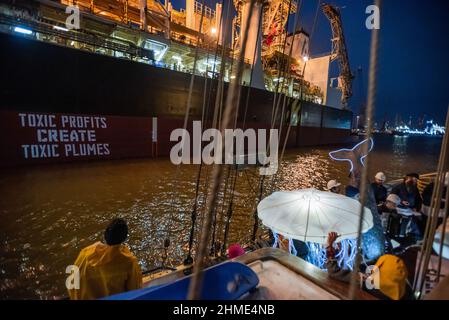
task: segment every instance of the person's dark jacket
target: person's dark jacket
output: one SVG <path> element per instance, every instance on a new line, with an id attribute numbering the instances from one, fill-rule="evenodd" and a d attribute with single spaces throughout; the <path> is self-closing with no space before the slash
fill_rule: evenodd
<path id="1" fill-rule="evenodd" d="M 387 197 L 387 190 L 385 186 L 377 184 L 378 183 L 373 182 L 371 185 L 375 197 L 376 203 L 376 204 L 380 204 L 381 202 L 385 202 Z"/>
<path id="2" fill-rule="evenodd" d="M 429 206 L 431 205 L 432 196 L 434 188 L 434 182 L 431 182 L 430 184 L 426 186 L 424 190 L 422 195 L 423 203 L 424 205 Z M 442 200 L 440 204 L 440 209 L 444 209 L 444 200 L 446 197 L 447 187 L 445 186 L 443 190 L 442 196 Z"/>
<path id="3" fill-rule="evenodd" d="M 391 192 L 392 194 L 396 194 L 400 197 L 402 201 L 408 201 L 409 203 L 409 208 L 411 209 L 415 209 L 420 212 L 422 205 L 422 199 L 418 189 L 416 186 L 413 186 L 411 192 L 408 192 L 405 183 L 401 183 L 393 188 Z"/>
<path id="4" fill-rule="evenodd" d="M 309 253 L 308 247 L 305 242 L 299 240 L 293 239 L 293 244 L 297 252 L 296 256 L 297 256 L 303 259 L 303 260 L 307 260 L 307 257 Z"/>
<path id="5" fill-rule="evenodd" d="M 397 211 L 396 209 L 389 209 L 386 205 L 385 203 L 378 207 L 379 214 L 380 213 L 381 214 L 384 212 L 389 213 L 388 219 L 385 232 L 386 232 L 389 237 L 396 235 L 398 235 L 400 231 L 400 222 L 401 216 Z"/>

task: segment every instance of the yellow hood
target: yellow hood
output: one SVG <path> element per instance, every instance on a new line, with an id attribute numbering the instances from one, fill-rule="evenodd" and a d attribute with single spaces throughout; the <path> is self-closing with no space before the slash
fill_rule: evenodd
<path id="1" fill-rule="evenodd" d="M 404 296 L 406 289 L 406 283 L 408 275 L 407 269 L 403 260 L 396 256 L 387 254 L 380 257 L 376 263 L 376 265 L 379 269 L 380 291 L 385 295 L 390 298 L 394 300 L 400 300 Z"/>

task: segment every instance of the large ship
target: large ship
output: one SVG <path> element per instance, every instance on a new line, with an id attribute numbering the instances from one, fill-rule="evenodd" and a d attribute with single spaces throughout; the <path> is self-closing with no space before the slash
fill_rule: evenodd
<path id="1" fill-rule="evenodd" d="M 184 9 L 176 10 L 170 1 L 148 0 L 87 0 L 35 1 L 13 0 L 0 3 L 0 64 L 2 85 L 0 89 L 1 167 L 86 160 L 167 156 L 175 142 L 169 140 L 174 129 L 183 127 L 188 103 L 189 108 L 187 129 L 192 130 L 192 120 L 202 120 L 210 127 L 219 120 L 212 110 L 226 100 L 228 84 L 235 79 L 236 62 L 242 48 L 241 30 L 248 30 L 239 98 L 235 127 L 244 129 L 279 128 L 287 147 L 343 143 L 350 139 L 352 113 L 346 105 L 351 93 L 351 76 L 343 35 L 339 10 L 329 5 L 323 5 L 322 10 L 329 20 L 333 35 L 331 53 L 318 56 L 309 55 L 309 35 L 303 28 L 288 34 L 286 25 L 289 17 L 298 10 L 296 1 L 286 0 L 257 1 L 249 20 L 249 0 L 224 1 L 212 7 L 203 2 L 186 0 Z M 336 78 L 330 78 L 330 64 L 338 60 L 340 73 Z M 272 111 L 278 106 L 279 112 Z"/>

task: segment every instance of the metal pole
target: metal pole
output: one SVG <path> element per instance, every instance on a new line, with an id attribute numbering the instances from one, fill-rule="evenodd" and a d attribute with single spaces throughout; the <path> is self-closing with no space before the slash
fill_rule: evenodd
<path id="1" fill-rule="evenodd" d="M 369 162 L 369 158 L 368 149 L 369 143 L 365 143 L 363 146 L 363 153 L 368 154 L 364 161 L 364 166 L 360 183 L 360 214 L 358 230 L 357 245 L 356 249 L 357 253 L 351 276 L 349 296 L 351 300 L 355 298 L 355 289 L 357 286 L 358 268 L 362 261 L 361 244 L 361 240 L 364 217 L 364 207 L 367 200 L 367 186 Z M 369 76 L 368 95 L 366 115 L 367 117 L 367 139 L 370 140 L 372 135 L 373 119 L 376 100 L 377 77 L 378 61 L 379 37 L 380 29 L 373 29 L 371 39 Z M 376 0 L 375 4 L 380 10 L 381 4 L 381 0 Z M 376 212 L 372 214 L 378 214 Z"/>
<path id="2" fill-rule="evenodd" d="M 442 196 L 444 179 L 445 179 L 445 167 L 447 167 L 448 157 L 449 134 L 447 130 L 449 123 L 449 107 L 446 118 L 446 129 L 441 149 L 438 166 L 431 203 L 431 210 L 428 223 L 427 223 L 423 246 L 420 259 L 418 265 L 418 271 L 416 276 L 414 286 L 416 297 L 423 297 L 422 293 L 425 281 L 425 277 L 429 264 L 432 251 L 432 246 L 435 235 Z"/>

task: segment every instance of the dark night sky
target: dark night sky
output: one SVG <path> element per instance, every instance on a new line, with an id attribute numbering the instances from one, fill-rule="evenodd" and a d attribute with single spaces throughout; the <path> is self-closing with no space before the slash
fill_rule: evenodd
<path id="1" fill-rule="evenodd" d="M 449 102 L 449 0 L 383 0 L 381 11 L 381 19 L 378 84 L 376 110 L 377 121 L 385 116 L 392 121 L 398 112 L 405 121 L 411 116 L 415 117 L 425 114 L 441 123 L 444 121 Z M 341 8 L 343 25 L 352 73 L 357 76 L 357 67 L 362 66 L 362 76 L 354 78 L 353 87 L 353 96 L 348 104 L 354 112 L 358 112 L 360 106 L 366 99 L 368 79 L 370 32 L 365 26 L 365 20 L 368 15 L 364 12 L 367 6 L 373 4 L 374 0 L 331 0 L 327 1 Z M 331 33 L 330 24 L 320 10 L 311 45 L 311 55 L 330 52 L 331 48 Z M 299 24 L 310 34 L 318 0 L 303 0 Z M 175 8 L 185 7 L 185 0 L 172 0 Z M 293 26 L 293 14 L 290 20 L 290 30 Z M 337 66 L 335 62 L 332 71 L 338 71 Z M 205 0 L 209 3 L 214 3 L 214 0 Z"/>

